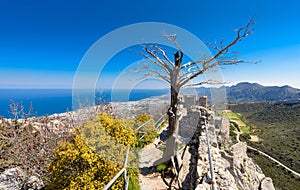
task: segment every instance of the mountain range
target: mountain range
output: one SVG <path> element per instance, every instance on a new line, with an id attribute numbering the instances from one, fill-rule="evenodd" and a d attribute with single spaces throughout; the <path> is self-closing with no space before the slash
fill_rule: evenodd
<path id="1" fill-rule="evenodd" d="M 217 89 L 225 88 L 228 102 L 238 103 L 249 102 L 253 102 L 274 101 L 279 101 L 296 100 L 300 100 L 300 89 L 294 88 L 287 85 L 283 86 L 264 86 L 257 83 L 242 82 L 232 86 L 223 86 Z M 209 97 L 210 97 L 210 88 L 201 87 L 196 89 L 200 96 L 201 95 L 205 95 Z"/>

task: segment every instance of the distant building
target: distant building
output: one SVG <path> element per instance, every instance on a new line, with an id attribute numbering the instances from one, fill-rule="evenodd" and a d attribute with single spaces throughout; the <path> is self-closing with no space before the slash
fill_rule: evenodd
<path id="1" fill-rule="evenodd" d="M 184 107 L 189 108 L 192 106 L 196 105 L 196 96 L 194 95 L 184 95 L 183 97 Z"/>
<path id="2" fill-rule="evenodd" d="M 184 107 L 188 109 L 189 109 L 193 106 L 200 106 L 206 108 L 207 108 L 208 104 L 208 100 L 207 96 L 202 96 L 197 100 L 195 95 L 182 95 L 184 96 L 179 96 L 178 99 L 179 104 L 180 104 Z"/>

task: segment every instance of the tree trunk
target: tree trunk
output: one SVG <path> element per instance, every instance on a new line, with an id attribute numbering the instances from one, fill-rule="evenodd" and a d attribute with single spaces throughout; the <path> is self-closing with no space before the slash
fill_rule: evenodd
<path id="1" fill-rule="evenodd" d="M 175 132 L 176 124 L 178 117 L 177 113 L 178 99 L 178 95 L 179 93 L 176 87 L 172 86 L 171 87 L 171 101 L 170 108 L 168 113 L 169 119 L 169 127 L 168 136 L 166 137 L 170 137 Z"/>
<path id="2" fill-rule="evenodd" d="M 171 77 L 171 102 L 170 107 L 168 111 L 169 124 L 167 137 L 166 138 L 166 148 L 163 155 L 161 159 L 157 160 L 154 164 L 155 165 L 169 161 L 173 156 L 176 159 L 175 157 L 177 153 L 177 150 L 178 144 L 176 140 L 177 137 L 174 134 L 179 124 L 179 120 L 178 122 L 179 117 L 177 112 L 178 102 L 179 89 L 178 84 L 178 80 L 179 70 L 175 69 L 172 74 Z"/>

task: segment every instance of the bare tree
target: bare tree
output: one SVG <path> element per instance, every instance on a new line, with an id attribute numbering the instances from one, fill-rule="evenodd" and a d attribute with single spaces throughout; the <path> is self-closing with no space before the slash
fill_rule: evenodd
<path id="1" fill-rule="evenodd" d="M 149 61 L 160 68 L 159 70 L 150 68 L 148 65 L 144 67 L 147 71 L 148 76 L 153 76 L 158 77 L 170 84 L 170 90 L 171 94 L 170 107 L 168 111 L 169 121 L 169 127 L 168 138 L 172 138 L 178 124 L 179 117 L 177 112 L 178 96 L 181 88 L 187 86 L 200 86 L 204 84 L 212 84 L 221 82 L 209 80 L 201 82 L 194 82 L 196 78 L 214 69 L 219 66 L 226 66 L 246 62 L 237 58 L 237 53 L 233 52 L 229 52 L 229 49 L 243 39 L 253 32 L 252 26 L 254 23 L 253 17 L 247 24 L 247 25 L 236 30 L 236 37 L 231 42 L 226 45 L 223 44 L 223 40 L 218 44 L 207 43 L 215 52 L 209 57 L 203 57 L 196 60 L 185 63 L 182 62 L 184 54 L 176 39 L 176 34 L 170 35 L 163 35 L 176 46 L 177 50 L 172 61 L 169 57 L 165 50 L 164 50 L 156 44 L 147 44 L 143 46 L 143 51 L 137 53 Z M 174 156 L 175 152 L 168 156 Z"/>

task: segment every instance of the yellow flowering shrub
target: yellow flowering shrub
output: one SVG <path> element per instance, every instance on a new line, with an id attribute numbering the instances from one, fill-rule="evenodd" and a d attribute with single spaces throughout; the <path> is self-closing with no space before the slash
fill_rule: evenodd
<path id="1" fill-rule="evenodd" d="M 48 168 L 50 174 L 48 178 L 50 182 L 45 189 L 62 189 L 66 190 L 89 189 L 102 189 L 122 168 L 124 164 L 124 159 L 129 147 L 132 147 L 129 152 L 127 173 L 129 176 L 129 189 L 135 190 L 139 190 L 139 170 L 137 164 L 137 146 L 141 147 L 153 141 L 157 134 L 154 125 L 154 121 L 150 115 L 146 114 L 142 114 L 133 119 L 125 118 L 119 119 L 115 119 L 105 113 L 99 116 L 97 120 L 88 120 L 77 129 L 75 131 L 75 136 L 71 137 L 68 142 L 60 142 L 58 148 L 54 151 L 55 157 Z M 120 177 L 113 185 L 110 189 L 124 189 L 124 177 Z M 136 127 L 150 120 L 139 132 L 135 131 Z M 144 136 L 138 143 L 138 140 L 143 134 Z"/>
<path id="2" fill-rule="evenodd" d="M 138 143 L 137 140 L 137 136 L 134 130 L 128 127 L 127 127 L 117 120 L 105 113 L 104 113 L 99 116 L 99 119 L 102 125 L 105 129 L 108 134 L 116 139 L 116 141 L 127 146 L 134 147 L 136 147 Z"/>
<path id="3" fill-rule="evenodd" d="M 145 122 L 152 118 L 153 117 L 149 114 L 141 114 L 137 116 L 136 119 L 136 120 L 144 123 Z"/>
<path id="4" fill-rule="evenodd" d="M 50 173 L 49 178 L 50 183 L 46 187 L 46 189 L 57 189 L 72 190 L 87 189 L 91 190 L 96 189 L 102 189 L 122 168 L 102 158 L 96 154 L 86 145 L 81 136 L 78 132 L 76 136 L 72 138 L 70 142 L 60 142 L 58 147 L 55 151 L 55 156 L 54 160 L 50 163 L 49 168 Z M 124 185 L 123 178 L 119 178 L 113 185 L 111 189 L 123 189 Z"/>
<path id="5" fill-rule="evenodd" d="M 120 166 L 123 166 L 125 157 L 129 146 L 127 146 L 118 142 L 115 138 L 109 135 L 104 128 L 99 120 L 97 121 L 90 120 L 81 125 L 79 129 L 81 136 L 86 144 L 98 155 L 106 160 L 108 160 Z M 129 162 L 137 162 L 137 159 L 135 154 L 134 153 L 135 148 L 131 148 L 129 154 L 129 158 L 130 158 Z M 128 163 L 128 165 L 132 166 L 135 164 L 133 163 Z M 122 134 L 126 136 L 128 134 Z"/>

